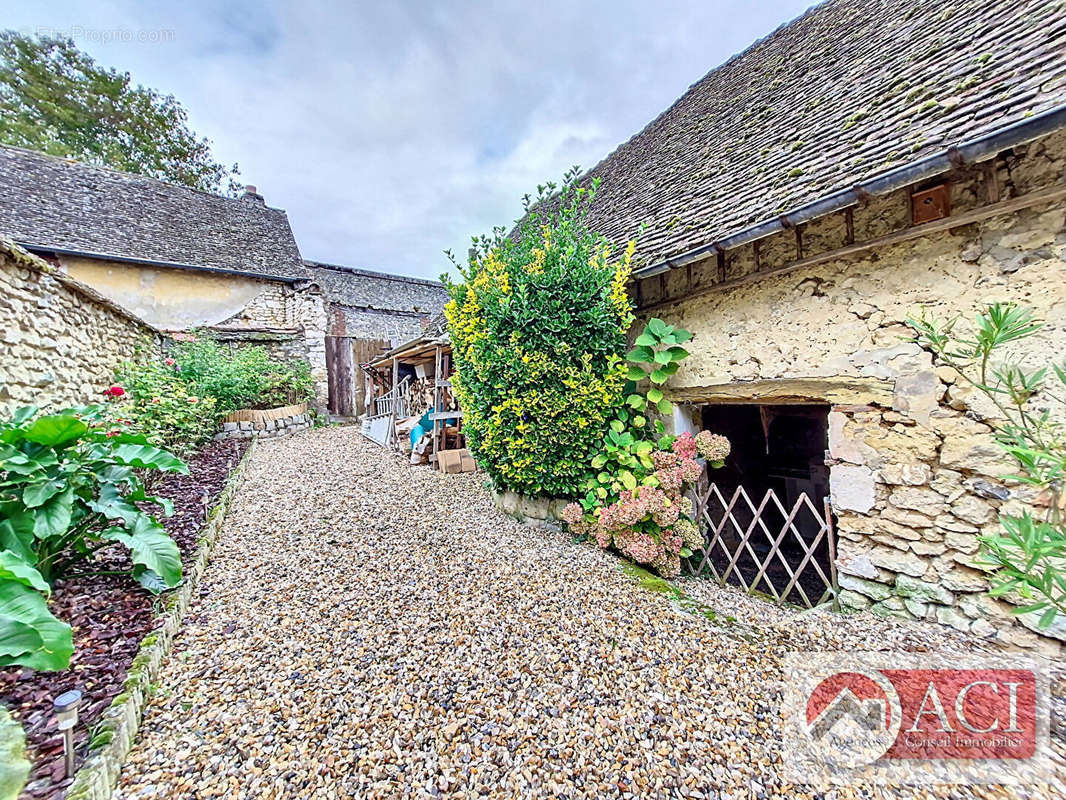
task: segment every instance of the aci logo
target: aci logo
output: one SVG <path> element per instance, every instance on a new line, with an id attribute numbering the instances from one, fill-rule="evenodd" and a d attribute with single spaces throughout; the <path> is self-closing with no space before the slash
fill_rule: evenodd
<path id="1" fill-rule="evenodd" d="M 901 722 L 901 710 L 899 698 L 891 682 L 878 671 L 866 672 L 845 671 L 833 674 L 821 681 L 810 694 L 806 706 L 806 734 L 823 754 L 824 758 L 839 768 L 852 767 L 872 762 L 886 753 L 895 741 Z"/>
<path id="2" fill-rule="evenodd" d="M 879 773 L 889 777 L 896 768 L 921 760 L 942 779 L 952 780 L 944 772 L 962 769 L 960 781 L 980 780 L 981 765 L 993 768 L 997 781 L 1003 778 L 1004 764 L 1015 763 L 1018 773 L 1033 776 L 1048 729 L 1046 681 L 1034 665 L 995 659 L 965 658 L 925 654 L 824 654 L 804 654 L 789 661 L 786 723 L 800 735 L 792 743 L 802 761 L 804 756 L 821 770 L 842 774 L 865 770 L 867 780 Z"/>

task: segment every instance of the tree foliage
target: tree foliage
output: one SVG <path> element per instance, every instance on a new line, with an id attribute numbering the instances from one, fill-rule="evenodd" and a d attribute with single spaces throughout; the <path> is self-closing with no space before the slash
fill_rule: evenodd
<path id="1" fill-rule="evenodd" d="M 35 150 L 163 180 L 208 191 L 237 193 L 238 165 L 227 168 L 213 158 L 209 140 L 199 136 L 187 125 L 187 112 L 173 96 L 133 83 L 130 74 L 101 66 L 67 39 L 25 36 L 12 31 L 0 32 L 0 143 Z"/>

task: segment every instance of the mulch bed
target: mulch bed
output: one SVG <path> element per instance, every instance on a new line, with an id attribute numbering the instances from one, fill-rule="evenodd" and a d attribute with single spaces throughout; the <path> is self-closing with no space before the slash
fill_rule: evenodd
<path id="1" fill-rule="evenodd" d="M 74 652 L 69 669 L 58 672 L 36 672 L 15 667 L 0 669 L 0 699 L 24 725 L 33 768 L 23 798 L 61 798 L 71 782 L 65 778 L 62 740 L 55 727 L 51 699 L 65 691 L 76 688 L 84 692 L 75 735 L 78 766 L 83 759 L 93 726 L 115 697 L 123 691 L 123 681 L 142 640 L 158 623 L 159 600 L 146 592 L 128 576 L 102 575 L 55 583 L 51 605 L 54 614 L 74 628 Z M 168 476 L 153 488 L 153 493 L 173 499 L 176 513 L 163 521 L 168 532 L 176 541 L 187 565 L 194 556 L 207 509 L 212 506 L 247 447 L 247 441 L 229 440 L 210 443 L 189 460 L 190 476 Z M 97 553 L 97 564 L 101 571 L 129 569 L 128 551 L 118 546 Z"/>

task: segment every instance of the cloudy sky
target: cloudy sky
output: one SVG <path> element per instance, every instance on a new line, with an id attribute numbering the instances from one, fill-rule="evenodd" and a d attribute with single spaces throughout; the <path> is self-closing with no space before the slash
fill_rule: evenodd
<path id="1" fill-rule="evenodd" d="M 212 140 L 217 158 L 240 164 L 244 182 L 256 184 L 270 205 L 286 209 L 304 257 L 433 278 L 446 269 L 445 247 L 465 254 L 470 236 L 513 221 L 521 209 L 521 195 L 575 163 L 589 168 L 649 122 L 706 72 L 806 9 L 811 0 L 543 0 L 539 2 L 423 0 L 380 2 L 269 1 L 149 3 L 118 0 L 0 1 L 2 25 L 25 32 L 64 33 L 103 64 L 131 72 L 137 81 L 175 95 L 188 109 L 192 128 Z"/>

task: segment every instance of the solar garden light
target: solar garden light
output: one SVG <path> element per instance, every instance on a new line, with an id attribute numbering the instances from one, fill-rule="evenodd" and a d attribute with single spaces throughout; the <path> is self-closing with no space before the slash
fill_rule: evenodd
<path id="1" fill-rule="evenodd" d="M 83 693 L 79 690 L 75 689 L 66 692 L 53 699 L 53 709 L 56 715 L 59 730 L 63 733 L 64 745 L 64 753 L 67 778 L 72 778 L 74 774 L 74 756 L 73 729 L 78 720 L 78 711 Z"/>

